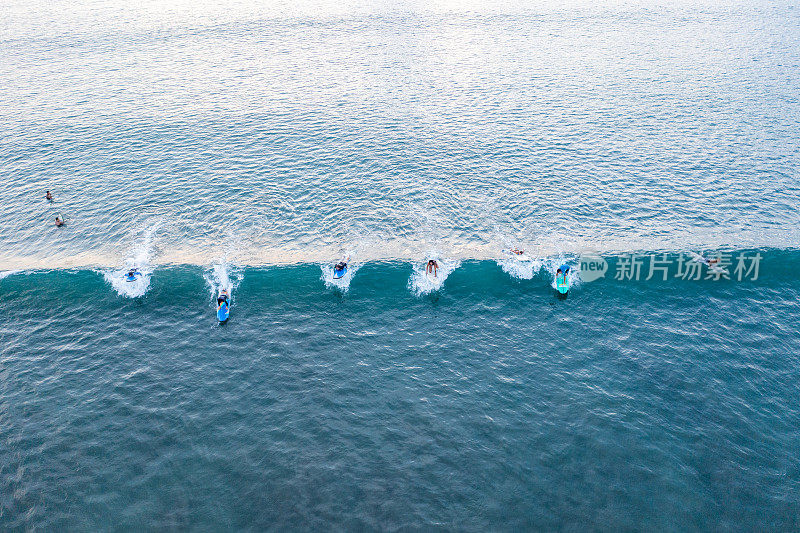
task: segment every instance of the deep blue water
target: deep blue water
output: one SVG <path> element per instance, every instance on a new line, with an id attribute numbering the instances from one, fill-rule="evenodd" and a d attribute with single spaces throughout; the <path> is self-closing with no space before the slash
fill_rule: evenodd
<path id="1" fill-rule="evenodd" d="M 0 9 L 0 530 L 410 530 L 795 531 L 800 529 L 800 338 L 800 202 L 800 10 L 790 2 L 489 2 L 367 3 L 311 1 L 8 1 Z M 668 279 L 615 280 L 629 253 L 675 257 L 693 252 L 730 254 L 761 258 L 759 274 L 714 281 L 698 262 L 700 280 L 681 279 L 672 264 Z M 605 279 L 581 282 L 580 256 L 597 252 L 610 262 Z M 223 286 L 233 291 L 230 321 L 218 324 L 212 300 Z M 568 297 L 557 297 L 552 278 L 561 263 L 572 265 Z M 334 283 L 331 266 L 349 255 L 349 274 Z M 423 264 L 438 258 L 437 278 L 425 276 Z M 123 281 L 134 266 L 142 273 L 137 283 Z M 507 254 L 511 246 L 525 249 L 524 261 Z"/>
<path id="2" fill-rule="evenodd" d="M 796 453 L 800 444 L 798 304 L 798 253 L 762 250 L 765 257 L 758 281 L 599 281 L 574 288 L 566 299 L 557 298 L 548 274 L 525 280 L 511 278 L 492 262 L 466 262 L 449 276 L 441 290 L 418 298 L 408 288 L 410 264 L 377 263 L 360 268 L 346 293 L 325 288 L 317 266 L 244 269 L 228 324 L 217 324 L 208 287 L 196 266 L 156 269 L 147 295 L 134 300 L 114 293 L 98 272 L 62 271 L 11 275 L 0 281 L 2 361 L 0 368 L 0 520 L 5 527 L 40 527 L 46 529 L 164 528 L 257 529 L 419 529 L 792 530 L 798 528 L 800 480 Z"/>

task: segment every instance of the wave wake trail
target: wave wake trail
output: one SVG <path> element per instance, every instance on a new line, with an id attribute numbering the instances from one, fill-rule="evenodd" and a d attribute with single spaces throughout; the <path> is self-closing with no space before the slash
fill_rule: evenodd
<path id="1" fill-rule="evenodd" d="M 224 260 L 212 265 L 203 275 L 211 294 L 212 298 L 216 298 L 222 289 L 227 290 L 232 302 L 234 297 L 234 291 L 239 285 L 244 277 L 242 270 Z"/>
<path id="2" fill-rule="evenodd" d="M 125 260 L 120 268 L 101 270 L 103 277 L 114 289 L 120 296 L 131 298 L 138 298 L 144 296 L 150 288 L 151 277 L 155 267 L 152 263 L 151 257 L 154 249 L 154 236 L 161 224 L 161 220 L 157 220 L 145 229 L 141 240 L 132 248 L 130 256 Z M 133 269 L 137 269 L 140 274 L 135 281 L 127 281 L 126 274 Z"/>
<path id="3" fill-rule="evenodd" d="M 434 254 L 429 255 L 425 261 L 416 265 L 409 279 L 408 285 L 410 290 L 417 296 L 421 296 L 438 291 L 443 287 L 445 281 L 449 275 L 461 265 L 461 261 L 456 259 L 441 259 L 438 254 Z M 436 260 L 438 267 L 435 274 L 427 272 L 427 264 L 430 259 Z"/>

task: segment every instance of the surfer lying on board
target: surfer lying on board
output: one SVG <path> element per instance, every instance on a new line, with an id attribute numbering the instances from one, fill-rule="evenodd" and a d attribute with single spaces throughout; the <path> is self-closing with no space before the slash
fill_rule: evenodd
<path id="1" fill-rule="evenodd" d="M 566 295 L 569 290 L 569 280 L 568 276 L 570 271 L 570 266 L 565 264 L 557 269 L 556 276 L 556 288 L 558 292 L 562 295 Z"/>
<path id="2" fill-rule="evenodd" d="M 125 281 L 130 282 L 136 281 L 138 276 L 139 272 L 137 268 L 134 268 L 129 270 L 127 274 L 126 273 Z"/>
<path id="3" fill-rule="evenodd" d="M 569 287 L 568 283 L 568 276 L 571 268 L 567 265 L 563 265 L 557 269 L 556 276 L 556 288 L 563 294 L 565 294 Z"/>
<path id="4" fill-rule="evenodd" d="M 426 269 L 426 273 L 433 273 L 434 277 L 437 277 L 438 268 L 438 264 L 434 259 L 430 259 L 427 264 Z"/>
<path id="5" fill-rule="evenodd" d="M 524 254 L 524 250 L 522 250 L 515 248 L 511 248 L 509 251 L 513 254 L 518 255 L 522 255 Z"/>
<path id="6" fill-rule="evenodd" d="M 696 254 L 692 252 L 689 252 L 695 261 L 700 262 L 710 267 L 714 267 L 719 262 L 719 258 L 709 259 L 699 254 Z"/>
<path id="7" fill-rule="evenodd" d="M 335 265 L 334 268 L 334 273 L 337 274 L 342 273 L 347 266 L 347 264 L 345 261 L 341 261 Z"/>
<path id="8" fill-rule="evenodd" d="M 223 303 L 227 305 L 228 305 L 228 293 L 227 289 L 222 289 L 219 294 L 218 299 L 217 297 L 218 310 L 220 309 Z"/>

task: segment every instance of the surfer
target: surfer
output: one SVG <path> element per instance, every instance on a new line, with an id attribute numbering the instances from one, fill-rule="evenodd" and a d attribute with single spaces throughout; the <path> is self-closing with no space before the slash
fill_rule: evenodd
<path id="1" fill-rule="evenodd" d="M 556 276 L 556 287 L 558 291 L 562 294 L 566 294 L 569 289 L 569 283 L 568 276 L 571 268 L 567 265 L 563 265 L 557 269 Z"/>
<path id="2" fill-rule="evenodd" d="M 700 262 L 711 268 L 717 266 L 717 264 L 720 261 L 718 257 L 710 259 L 698 254 L 692 252 L 688 252 L 693 256 L 694 261 Z"/>
<path id="3" fill-rule="evenodd" d="M 128 272 L 125 277 L 125 281 L 128 282 L 132 282 L 136 281 L 139 274 L 139 272 L 137 268 L 133 268 L 128 271 Z"/>
<path id="4" fill-rule="evenodd" d="M 46 191 L 46 200 L 51 201 L 53 201 L 53 197 L 50 191 L 48 191 L 50 190 Z"/>
<path id="5" fill-rule="evenodd" d="M 218 298 L 217 296 L 218 311 L 222 306 L 224 304 L 229 305 L 229 297 L 227 289 L 221 289 Z"/>
<path id="6" fill-rule="evenodd" d="M 509 251 L 513 254 L 518 255 L 522 255 L 524 254 L 524 250 L 522 250 L 515 248 L 513 248 Z"/>
<path id="7" fill-rule="evenodd" d="M 433 273 L 434 277 L 437 277 L 438 267 L 438 263 L 434 259 L 430 259 L 427 264 L 426 267 L 426 273 L 428 274 Z"/>
<path id="8" fill-rule="evenodd" d="M 334 276 L 336 277 L 340 277 L 343 275 L 347 265 L 346 261 L 343 260 L 338 263 L 334 266 Z"/>
<path id="9" fill-rule="evenodd" d="M 58 227 L 60 227 L 64 225 L 64 221 L 60 216 L 56 216 L 55 221 L 55 225 Z"/>

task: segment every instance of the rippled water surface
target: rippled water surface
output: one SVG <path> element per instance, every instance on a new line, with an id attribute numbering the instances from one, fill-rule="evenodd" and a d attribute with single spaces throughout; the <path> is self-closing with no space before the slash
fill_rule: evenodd
<path id="1" fill-rule="evenodd" d="M 217 325 L 207 282 L 194 267 L 156 270 L 147 296 L 133 300 L 113 292 L 97 272 L 58 272 L 11 275 L 0 281 L 2 324 L 0 328 L 0 524 L 9 527 L 40 527 L 45 529 L 160 528 L 389 529 L 517 530 L 522 529 L 797 529 L 800 510 L 797 451 L 800 440 L 797 319 L 800 315 L 797 253 L 770 253 L 760 282 L 677 281 L 624 283 L 606 279 L 574 289 L 566 300 L 557 299 L 546 276 L 517 281 L 492 262 L 467 262 L 449 276 L 440 292 L 418 297 L 406 286 L 413 269 L 403 264 L 372 264 L 359 269 L 346 294 L 326 288 L 316 265 L 243 271 L 227 325 Z"/>
<path id="2" fill-rule="evenodd" d="M 796 246 L 800 112 L 800 13 L 789 4 L 568 5 L 397 4 L 380 7 L 266 3 L 144 3 L 128 7 L 111 2 L 30 4 L 19 2 L 2 6 L 0 118 L 5 132 L 0 141 L 2 261 L 21 268 L 113 264 L 121 259 L 120 244 L 128 243 L 157 218 L 165 221 L 159 237 L 161 262 L 206 264 L 224 240 L 229 252 L 248 264 L 318 260 L 357 245 L 370 258 L 414 258 L 432 247 L 463 258 L 493 257 L 508 240 L 547 251 L 669 249 L 685 246 Z M 51 222 L 59 212 L 68 224 L 57 232 Z M 58 200 L 51 206 L 40 198 L 50 188 Z"/>
<path id="3" fill-rule="evenodd" d="M 161 529 L 262 530 L 703 530 L 794 531 L 800 529 L 799 253 L 800 83 L 800 10 L 790 2 L 556 3 L 138 2 L 10 2 L 0 4 L 0 447 L 0 529 L 51 530 Z M 762 256 L 760 275 L 736 279 L 614 279 L 627 254 L 700 251 Z M 583 284 L 576 274 L 568 297 L 557 297 L 552 285 L 556 267 L 586 250 L 598 251 L 611 262 L 606 278 Z M 218 324 L 213 301 L 223 287 L 233 292 L 230 320 Z M 331 265 L 349 255 L 348 276 L 334 281 Z M 423 272 L 428 258 L 440 261 L 437 278 Z M 140 271 L 136 283 L 123 280 L 132 267 Z M 502 250 L 525 248 L 525 261 Z"/>

